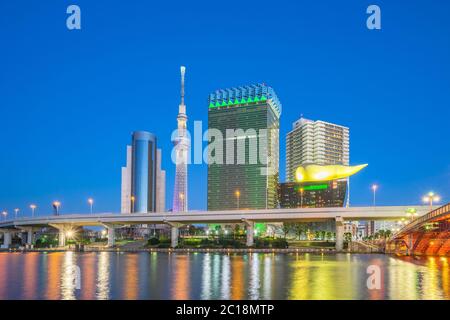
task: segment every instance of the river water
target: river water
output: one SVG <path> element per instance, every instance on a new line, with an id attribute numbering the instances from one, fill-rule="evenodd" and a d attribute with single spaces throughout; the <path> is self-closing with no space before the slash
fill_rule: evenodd
<path id="1" fill-rule="evenodd" d="M 0 254 L 0 299 L 219 299 L 223 300 L 232 299 L 450 299 L 450 258 L 428 257 L 419 258 L 399 257 L 377 254 L 284 254 L 262 253 L 237 254 L 209 253 L 128 253 L 100 252 L 4 253 Z M 368 269 L 379 271 L 379 289 L 370 278 L 371 288 L 366 284 L 369 277 Z"/>

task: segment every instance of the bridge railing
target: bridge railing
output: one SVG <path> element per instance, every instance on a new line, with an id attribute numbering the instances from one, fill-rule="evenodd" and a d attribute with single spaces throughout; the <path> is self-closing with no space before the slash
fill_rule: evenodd
<path id="1" fill-rule="evenodd" d="M 407 232 L 408 231 L 413 229 L 418 226 L 423 224 L 428 221 L 445 214 L 450 214 L 450 203 L 447 203 L 447 204 L 436 209 L 418 218 L 406 225 L 397 232 L 394 236 L 402 234 Z"/>

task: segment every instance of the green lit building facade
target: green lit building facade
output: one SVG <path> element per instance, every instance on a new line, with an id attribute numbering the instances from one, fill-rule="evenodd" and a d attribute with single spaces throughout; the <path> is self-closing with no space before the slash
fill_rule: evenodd
<path id="1" fill-rule="evenodd" d="M 258 209 L 276 208 L 278 204 L 279 162 L 279 120 L 281 113 L 281 104 L 272 88 L 264 84 L 259 84 L 214 91 L 209 96 L 208 104 L 209 154 L 215 161 L 208 160 L 208 189 L 207 206 L 208 210 Z M 230 131 L 244 133 L 244 135 L 236 138 L 230 137 Z M 221 153 L 213 149 L 211 142 L 218 146 L 223 145 Z M 219 137 L 213 135 L 211 131 L 220 132 Z M 241 152 L 245 145 L 245 153 Z"/>
<path id="2" fill-rule="evenodd" d="M 298 208 L 302 207 L 307 208 L 334 207 L 344 207 L 347 188 L 347 179 L 338 180 L 319 182 L 307 183 L 289 182 L 279 184 L 279 192 L 280 208 Z"/>

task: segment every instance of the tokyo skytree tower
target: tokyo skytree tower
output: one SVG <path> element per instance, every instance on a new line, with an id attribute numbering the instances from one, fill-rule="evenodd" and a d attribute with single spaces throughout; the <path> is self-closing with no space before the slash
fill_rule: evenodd
<path id="1" fill-rule="evenodd" d="M 188 136 L 187 138 L 186 129 L 187 118 L 186 111 L 186 106 L 184 102 L 184 89 L 185 67 L 183 66 L 180 68 L 181 72 L 181 101 L 179 107 L 179 113 L 177 117 L 178 129 L 177 135 L 173 140 L 175 147 L 176 169 L 174 189 L 173 200 L 173 212 L 184 212 L 188 211 L 188 195 L 187 184 L 188 180 L 187 169 L 187 162 L 190 143 Z"/>

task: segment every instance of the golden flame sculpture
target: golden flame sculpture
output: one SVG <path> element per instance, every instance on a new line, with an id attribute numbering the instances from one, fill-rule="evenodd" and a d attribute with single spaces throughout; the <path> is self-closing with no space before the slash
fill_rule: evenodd
<path id="1" fill-rule="evenodd" d="M 297 168 L 296 173 L 296 182 L 307 182 L 326 181 L 340 179 L 348 177 L 358 172 L 367 166 L 369 164 L 365 164 L 361 165 L 354 166 L 334 165 L 311 165 L 301 166 Z"/>

